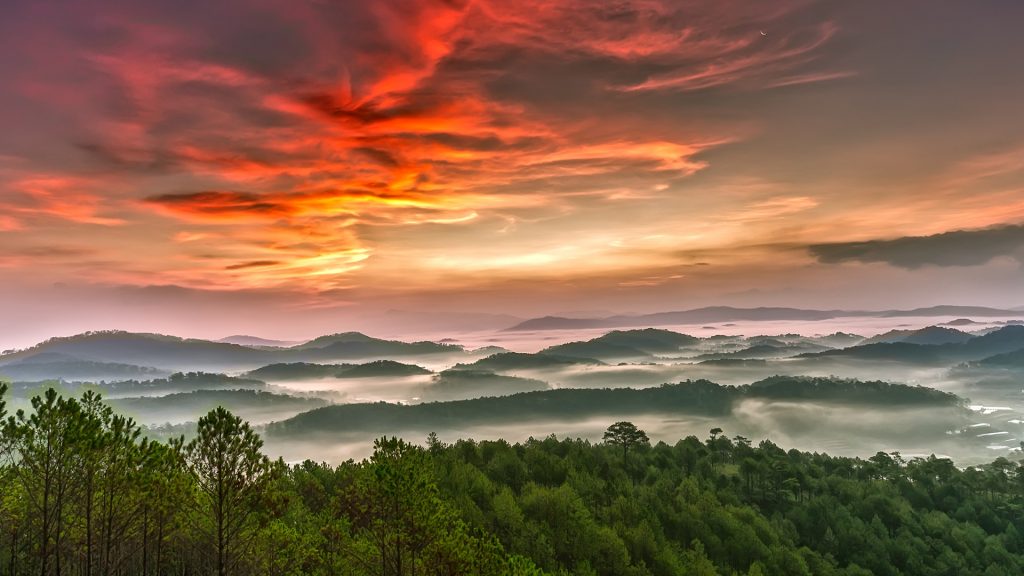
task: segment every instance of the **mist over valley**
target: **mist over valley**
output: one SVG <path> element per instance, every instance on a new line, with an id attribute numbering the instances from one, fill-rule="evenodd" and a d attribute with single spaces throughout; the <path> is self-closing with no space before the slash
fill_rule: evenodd
<path id="1" fill-rule="evenodd" d="M 237 336 L 222 342 L 123 332 L 100 332 L 57 338 L 0 356 L 0 374 L 11 382 L 10 405 L 26 408 L 30 397 L 52 386 L 72 396 L 91 389 L 109 400 L 113 408 L 163 436 L 188 431 L 209 410 L 221 405 L 264 428 L 269 453 L 290 460 L 363 458 L 376 436 L 395 435 L 420 443 L 431 431 L 443 439 L 502 439 L 518 441 L 551 435 L 599 441 L 607 422 L 626 419 L 642 426 L 654 442 L 703 435 L 712 427 L 757 441 L 764 439 L 798 449 L 867 457 L 879 451 L 916 455 L 940 454 L 965 466 L 1019 453 L 1024 431 L 1024 331 L 1016 317 L 910 317 L 888 313 L 869 317 L 750 321 L 666 328 L 499 330 L 407 342 L 344 332 L 295 343 Z M 701 386 L 720 396 L 713 406 L 694 398 L 665 402 L 642 394 Z M 903 402 L 897 396 L 931 389 L 940 395 Z M 733 309 L 729 320 L 744 315 Z M 880 381 L 893 386 L 877 390 Z"/>

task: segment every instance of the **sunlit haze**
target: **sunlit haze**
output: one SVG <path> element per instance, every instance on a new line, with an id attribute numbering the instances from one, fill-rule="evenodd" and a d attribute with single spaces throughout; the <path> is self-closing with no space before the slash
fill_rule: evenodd
<path id="1" fill-rule="evenodd" d="M 0 26 L 0 300 L 0 347 L 26 346 L 50 336 L 113 328 L 213 338 L 238 333 L 293 340 L 350 329 L 386 334 L 498 329 L 541 315 L 603 316 L 725 305 L 879 310 L 949 304 L 1015 308 L 1024 305 L 1024 144 L 1023 3 L 1000 1 L 753 1 L 627 0 L 611 3 L 576 0 L 285 0 L 39 2 L 5 1 Z"/>

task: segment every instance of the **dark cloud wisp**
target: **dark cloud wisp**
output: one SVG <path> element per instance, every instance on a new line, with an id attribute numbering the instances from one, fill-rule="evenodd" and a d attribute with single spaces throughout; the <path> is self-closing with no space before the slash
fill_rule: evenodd
<path id="1" fill-rule="evenodd" d="M 1010 225 L 976 230 L 959 230 L 929 236 L 907 237 L 885 240 L 817 244 L 809 246 L 810 253 L 823 263 L 862 262 L 880 262 L 907 269 L 915 269 L 925 266 L 939 266 L 944 267 L 981 265 L 997 257 L 1008 256 L 1024 262 L 1024 225 Z"/>

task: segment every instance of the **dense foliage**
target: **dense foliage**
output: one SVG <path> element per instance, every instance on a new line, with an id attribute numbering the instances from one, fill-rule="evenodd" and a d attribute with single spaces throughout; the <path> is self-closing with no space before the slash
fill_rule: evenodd
<path id="1" fill-rule="evenodd" d="M 1024 573 L 1024 466 L 1001 459 L 981 468 L 958 469 L 948 460 L 935 458 L 904 460 L 897 454 L 880 453 L 867 460 L 785 451 L 767 440 L 756 444 L 714 428 L 706 441 L 691 436 L 674 444 L 650 445 L 642 431 L 626 421 L 610 426 L 606 444 L 549 438 L 512 444 L 502 441 L 441 443 L 431 434 L 424 449 L 390 437 L 376 441 L 371 459 L 334 466 L 309 462 L 291 466 L 264 457 L 260 437 L 242 420 L 219 407 L 200 420 L 194 440 L 146 441 L 132 420 L 116 415 L 91 390 L 75 400 L 50 392 L 33 400 L 32 409 L 4 417 L 0 386 L 0 572 L 11 574 L 238 574 L 390 575 L 435 574 L 572 574 L 624 575 L 671 574 L 976 574 L 988 576 Z"/>
<path id="2" fill-rule="evenodd" d="M 373 457 L 360 464 L 346 463 L 336 469 L 307 463 L 292 469 L 261 454 L 262 441 L 249 425 L 220 407 L 199 420 L 195 438 L 187 443 L 178 438 L 165 444 L 144 439 L 134 421 L 115 414 L 90 390 L 79 399 L 60 397 L 53 389 L 32 400 L 32 409 L 4 418 L 3 394 L 7 386 L 0 385 L 0 573 L 49 575 L 254 574 L 281 575 L 317 574 L 378 575 L 437 574 L 528 575 L 540 573 L 527 558 L 507 555 L 497 540 L 465 522 L 452 502 L 443 499 L 433 477 L 429 456 L 424 450 L 393 438 L 377 441 Z"/>
<path id="3" fill-rule="evenodd" d="M 905 461 L 897 454 L 880 453 L 866 460 L 783 450 L 767 440 L 755 445 L 741 437 L 730 439 L 715 428 L 707 441 L 689 437 L 675 444 L 635 445 L 625 454 L 621 445 L 593 445 L 584 441 L 549 438 L 517 444 L 464 441 L 430 448 L 442 488 L 470 522 L 494 532 L 508 551 L 531 557 L 542 569 L 580 574 L 694 574 L 997 575 L 1024 574 L 1024 466 L 1001 459 L 985 467 L 960 470 L 951 461 L 934 457 Z"/>

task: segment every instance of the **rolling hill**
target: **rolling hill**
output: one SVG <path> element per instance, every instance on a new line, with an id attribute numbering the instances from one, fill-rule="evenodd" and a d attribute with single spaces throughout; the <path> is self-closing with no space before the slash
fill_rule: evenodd
<path id="1" fill-rule="evenodd" d="M 260 421 L 270 418 L 281 418 L 324 406 L 329 403 L 322 399 L 310 397 L 300 397 L 255 390 L 239 389 L 241 390 L 200 390 L 189 392 L 182 392 L 159 396 L 130 397 L 109 399 L 108 403 L 117 411 L 133 417 L 142 422 L 154 423 L 194 421 L 216 407 L 221 406 L 249 421 Z"/>
<path id="2" fill-rule="evenodd" d="M 552 346 L 541 350 L 542 354 L 557 356 L 596 359 L 608 361 L 651 358 L 650 354 L 639 349 L 617 344 L 608 343 L 595 340 L 583 342 L 573 342 Z"/>
<path id="3" fill-rule="evenodd" d="M 293 354 L 306 360 L 315 359 L 381 358 L 395 356 L 409 356 L 464 353 L 464 349 L 461 345 L 423 341 L 410 343 L 399 341 L 374 338 L 358 332 L 347 332 L 338 334 L 323 336 L 289 349 Z"/>
<path id="4" fill-rule="evenodd" d="M 536 391 L 549 389 L 547 383 L 534 379 L 495 374 L 491 372 L 479 370 L 446 370 L 436 375 L 431 383 L 423 388 L 422 399 L 432 401 L 459 400 L 482 397 L 506 396 L 519 393 Z"/>
<path id="5" fill-rule="evenodd" d="M 800 358 L 843 358 L 867 360 L 884 360 L 936 365 L 951 365 L 960 362 L 978 360 L 1004 353 L 1012 352 L 1024 348 L 1024 326 L 1016 325 L 1008 325 L 983 335 L 974 337 L 962 342 L 939 344 L 916 344 L 905 342 L 876 343 L 860 345 L 838 350 L 833 350 L 812 354 L 802 354 Z"/>
<path id="6" fill-rule="evenodd" d="M 294 362 L 292 363 L 277 363 L 264 366 L 246 373 L 246 377 L 268 381 L 286 381 L 312 379 L 333 377 L 354 366 L 353 364 L 321 364 L 302 362 Z"/>
<path id="7" fill-rule="evenodd" d="M 966 342 L 976 336 L 965 332 L 951 328 L 936 326 L 930 326 L 916 330 L 893 330 L 865 340 L 860 344 L 885 343 L 893 343 L 900 342 L 913 344 L 930 345 L 957 344 Z"/>
<path id="8" fill-rule="evenodd" d="M 407 364 L 390 360 L 379 360 L 352 366 L 344 369 L 335 375 L 338 378 L 358 378 L 381 377 L 402 377 L 431 374 L 432 372 L 420 366 L 412 364 Z"/>
<path id="9" fill-rule="evenodd" d="M 178 369 L 201 370 L 213 369 L 220 370 L 266 363 L 275 353 L 239 345 L 153 334 L 118 331 L 86 332 L 72 337 L 52 338 L 28 349 L 10 353 L 0 356 L 0 366 L 42 353 L 61 354 L 86 361 L 147 366 L 173 371 Z"/>
<path id="10" fill-rule="evenodd" d="M 137 365 L 81 359 L 67 354 L 56 352 L 41 352 L 0 365 L 0 376 L 13 380 L 26 381 L 36 381 L 53 379 L 74 380 L 121 380 L 135 378 L 155 378 L 168 375 L 167 371 Z"/>
<path id="11" fill-rule="evenodd" d="M 274 439 L 302 438 L 317 434 L 420 434 L 443 429 L 458 429 L 479 424 L 518 423 L 549 419 L 578 420 L 603 416 L 622 418 L 630 414 L 644 414 L 724 416 L 730 414 L 735 403 L 743 398 L 813 401 L 835 401 L 875 406 L 882 410 L 894 405 L 943 406 L 959 410 L 963 401 L 954 395 L 932 389 L 907 385 L 822 378 L 774 377 L 746 386 L 724 386 L 705 380 L 690 381 L 642 389 L 559 389 L 520 393 L 509 396 L 407 405 L 383 403 L 335 405 L 313 410 L 266 427 L 267 437 Z"/>
<path id="12" fill-rule="evenodd" d="M 58 354 L 89 362 L 151 367 L 166 372 L 200 370 L 218 372 L 253 369 L 272 364 L 307 362 L 326 362 L 349 359 L 378 359 L 436 354 L 466 354 L 462 346 L 430 342 L 405 342 L 379 339 L 353 332 L 324 336 L 298 346 L 287 348 L 243 345 L 153 334 L 118 331 L 86 332 L 72 337 L 53 338 L 30 348 L 0 355 L 0 368 L 42 354 Z M 70 378 L 71 374 L 55 374 L 56 377 Z"/>
<path id="13" fill-rule="evenodd" d="M 561 368 L 579 365 L 604 365 L 605 363 L 594 359 L 569 356 L 561 356 L 545 353 L 527 353 L 505 352 L 492 355 L 469 364 L 462 364 L 456 365 L 455 369 L 462 369 L 496 371 L 504 371 L 520 369 L 538 369 Z"/>

